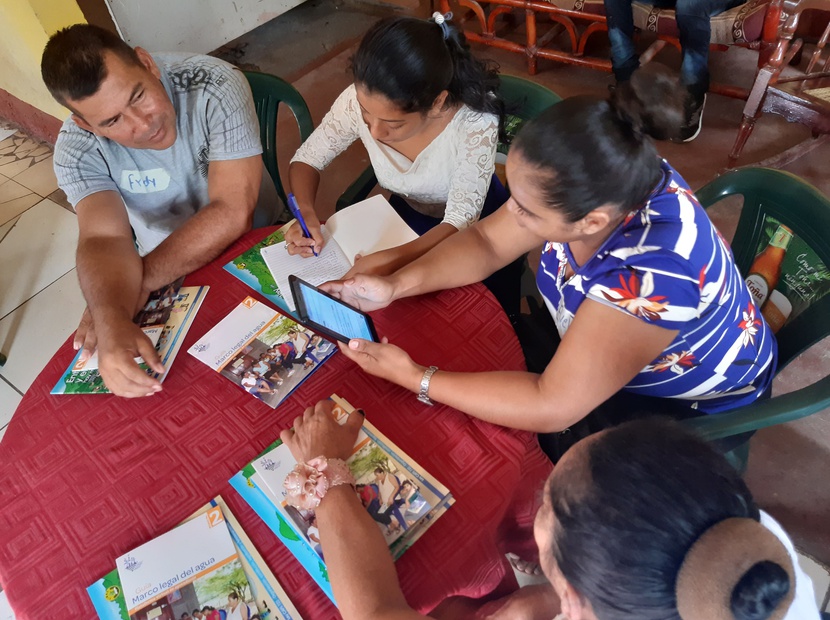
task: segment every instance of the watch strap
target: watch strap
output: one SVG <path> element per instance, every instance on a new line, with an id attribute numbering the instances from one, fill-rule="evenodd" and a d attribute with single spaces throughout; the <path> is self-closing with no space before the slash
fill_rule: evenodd
<path id="1" fill-rule="evenodd" d="M 439 368 L 436 366 L 430 366 L 424 373 L 421 380 L 419 392 L 417 400 L 427 405 L 432 406 L 434 405 L 433 401 L 429 398 L 429 390 L 431 379 L 434 374 Z"/>

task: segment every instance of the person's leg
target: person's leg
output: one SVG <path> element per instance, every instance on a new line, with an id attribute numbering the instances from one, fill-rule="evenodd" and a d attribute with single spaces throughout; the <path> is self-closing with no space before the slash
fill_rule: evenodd
<path id="1" fill-rule="evenodd" d="M 269 382 L 263 378 L 260 378 L 257 385 L 257 389 L 261 392 L 273 393 L 274 389 L 273 385 Z"/>
<path id="2" fill-rule="evenodd" d="M 710 18 L 742 3 L 742 0 L 676 0 L 676 18 L 682 51 L 681 81 L 687 91 L 686 120 L 680 135 L 680 141 L 690 141 L 698 135 L 702 124 L 702 117 L 706 94 L 709 88 L 709 71 L 708 67 L 711 32 Z"/>
<path id="3" fill-rule="evenodd" d="M 676 18 L 682 50 L 681 81 L 693 98 L 698 101 L 702 100 L 709 87 L 709 79 L 708 62 L 711 31 L 710 18 L 714 9 L 715 14 L 723 11 L 726 7 L 726 3 L 721 0 L 677 0 L 676 9 Z M 719 5 L 721 10 L 716 10 Z"/>
<path id="4" fill-rule="evenodd" d="M 634 27 L 632 9 L 632 0 L 604 0 L 605 13 L 607 18 L 608 33 L 611 50 L 612 67 L 617 82 L 623 82 L 629 79 L 631 75 L 639 66 L 639 58 L 633 41 Z"/>

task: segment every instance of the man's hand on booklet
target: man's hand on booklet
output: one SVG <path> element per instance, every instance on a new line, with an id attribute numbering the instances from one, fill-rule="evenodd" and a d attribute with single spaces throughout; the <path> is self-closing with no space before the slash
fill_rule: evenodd
<path id="1" fill-rule="evenodd" d="M 164 373 L 165 369 L 160 360 L 152 342 L 144 333 L 140 327 L 130 320 L 107 321 L 104 328 L 99 328 L 100 342 L 98 349 L 99 371 L 107 389 L 115 395 L 132 398 L 151 395 L 162 390 L 161 382 L 149 376 L 134 359 L 140 356 L 154 372 Z"/>
<path id="2" fill-rule="evenodd" d="M 92 316 L 88 307 L 85 307 L 83 314 L 75 333 L 73 341 L 73 348 L 76 350 L 83 349 L 79 361 L 83 362 L 89 359 L 94 353 L 97 347 L 97 336 Z"/>
<path id="3" fill-rule="evenodd" d="M 298 463 L 304 463 L 319 456 L 345 460 L 350 457 L 364 418 L 359 409 L 354 411 L 343 425 L 337 423 L 332 414 L 334 402 L 328 399 L 319 402 L 313 407 L 308 407 L 303 414 L 295 419 L 293 428 L 284 430 L 280 433 L 280 438 L 289 448 Z"/>
<path id="4" fill-rule="evenodd" d="M 362 311 L 366 312 L 384 308 L 395 299 L 394 294 L 394 287 L 391 280 L 385 277 L 360 274 L 343 280 L 331 281 L 323 284 L 318 287 L 334 297 Z"/>
<path id="5" fill-rule="evenodd" d="M 89 359 L 95 352 L 97 348 L 98 342 L 97 334 L 91 312 L 88 306 L 85 308 L 73 339 L 73 349 L 82 351 L 79 361 L 83 362 Z M 147 302 L 150 295 L 151 291 L 144 288 L 139 295 L 133 315 L 137 315 L 144 307 Z"/>

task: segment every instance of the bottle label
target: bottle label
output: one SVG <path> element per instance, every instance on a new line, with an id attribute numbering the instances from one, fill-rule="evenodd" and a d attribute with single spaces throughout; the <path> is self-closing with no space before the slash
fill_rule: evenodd
<path id="1" fill-rule="evenodd" d="M 769 242 L 770 246 L 786 250 L 794 234 L 787 228 L 783 226 L 779 226 Z"/>
<path id="2" fill-rule="evenodd" d="M 786 323 L 792 311 L 792 305 L 788 298 L 777 290 L 773 290 L 770 295 L 762 310 L 762 314 L 768 324 L 772 328 L 773 333 L 777 333 Z"/>
<path id="3" fill-rule="evenodd" d="M 757 308 L 761 308 L 769 294 L 769 286 L 766 280 L 759 274 L 750 274 L 746 279 L 746 283 Z"/>

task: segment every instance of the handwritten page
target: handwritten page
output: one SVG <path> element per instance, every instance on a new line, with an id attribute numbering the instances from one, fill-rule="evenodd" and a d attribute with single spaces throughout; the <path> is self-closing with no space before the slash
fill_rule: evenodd
<path id="1" fill-rule="evenodd" d="M 321 227 L 325 244 L 319 256 L 306 258 L 297 255 L 291 256 L 287 251 L 285 242 L 262 248 L 261 254 L 287 304 L 292 312 L 296 310 L 290 290 L 288 279 L 290 275 L 295 275 L 315 286 L 331 280 L 341 279 L 348 271 L 352 265 L 325 225 Z"/>

